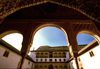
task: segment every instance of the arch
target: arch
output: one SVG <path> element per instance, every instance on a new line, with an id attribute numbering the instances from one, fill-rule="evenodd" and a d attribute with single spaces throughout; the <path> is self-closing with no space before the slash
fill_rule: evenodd
<path id="1" fill-rule="evenodd" d="M 18 50 L 20 51 L 22 47 L 23 36 L 24 35 L 20 34 L 20 32 L 13 30 L 15 31 L 8 31 L 1 34 L 0 35 L 0 39 L 4 40 L 5 41 L 14 47 Z M 19 37 L 21 38 L 19 41 Z M 18 35 L 18 38 L 15 37 L 17 37 Z M 17 36 L 15 36 L 15 35 L 16 35 Z M 12 40 L 11 41 L 11 39 L 12 39 Z M 15 39 L 16 39 L 16 40 L 15 41 Z M 18 40 L 17 41 L 17 39 L 18 39 Z"/>
<path id="2" fill-rule="evenodd" d="M 98 43 L 100 44 L 100 39 L 99 35 L 91 31 L 87 30 L 82 30 L 78 32 L 76 36 L 79 34 L 83 34 L 81 33 L 87 34 L 95 38 Z"/>
<path id="3" fill-rule="evenodd" d="M 32 35 L 33 39 L 37 31 L 41 29 L 42 28 L 47 27 L 51 27 L 49 26 L 54 27 L 55 27 L 61 30 L 65 35 L 67 41 L 67 45 L 69 45 L 68 38 L 66 31 L 61 27 L 57 25 L 52 23 L 47 23 L 49 24 L 43 24 L 37 27 L 35 31 L 33 31 L 33 37 Z"/>
<path id="4" fill-rule="evenodd" d="M 41 0 L 35 1 L 35 0 L 27 0 L 27 1 L 24 1 L 24 0 L 21 1 L 11 2 L 10 1 L 7 2 L 5 1 L 5 2 L 3 2 L 1 1 L 1 3 L 4 3 L 5 4 L 6 3 L 6 5 L 8 5 L 10 3 L 11 6 L 13 6 L 14 5 L 14 7 L 7 7 L 7 6 L 5 6 L 6 7 L 6 9 L 8 11 L 8 13 L 5 12 L 5 10 L 3 9 L 1 10 L 2 11 L 2 13 L 5 13 L 2 16 L 0 16 L 1 19 L 23 8 L 30 7 L 31 6 L 39 5 L 39 4 L 47 3 L 47 2 L 54 3 L 59 5 L 61 5 L 69 8 L 72 8 L 72 9 L 76 10 L 87 16 L 87 17 L 89 17 L 90 19 L 100 22 L 99 20 L 100 19 L 95 17 L 96 14 L 95 13 L 93 13 L 93 11 L 91 10 L 91 8 L 88 7 L 89 10 L 91 11 L 91 16 L 87 10 L 87 8 L 81 8 L 85 6 L 85 4 L 81 5 L 80 2 L 77 1 L 74 1 L 70 3 L 70 1 L 64 1 L 62 0 L 63 1 L 55 0 L 55 1 L 52 1 L 52 0 L 43 0 L 43 1 L 40 1 Z M 97 6 L 94 7 L 94 8 L 97 8 Z M 91 4 L 91 5 L 94 5 L 94 4 Z M 93 3 L 92 1 L 91 3 Z M 3 6 L 2 8 L 4 8 Z M 94 14 L 94 17 L 93 17 Z M 88 3 L 88 1 L 87 2 Z M 16 3 L 18 3 L 16 4 Z M 22 3 L 24 3 L 22 4 Z M 76 3 L 74 4 L 74 3 Z M 32 2 L 31 2 L 32 1 Z M 89 2 L 90 3 L 90 2 Z M 97 3 L 96 3 L 97 4 Z M 18 4 L 18 5 L 17 5 Z"/>
<path id="5" fill-rule="evenodd" d="M 80 33 L 82 34 L 78 34 L 77 37 L 77 41 L 78 45 L 86 45 L 93 41 L 94 40 L 96 39 L 92 36 L 88 34 Z"/>
<path id="6" fill-rule="evenodd" d="M 22 35 L 23 36 L 19 31 L 13 30 L 9 30 L 11 31 L 2 32 L 4 33 L 0 34 L 0 39 L 1 39 L 5 36 L 12 33 L 18 33 Z"/>
<path id="7" fill-rule="evenodd" d="M 51 63 L 48 67 L 48 69 L 53 69 L 53 65 Z"/>

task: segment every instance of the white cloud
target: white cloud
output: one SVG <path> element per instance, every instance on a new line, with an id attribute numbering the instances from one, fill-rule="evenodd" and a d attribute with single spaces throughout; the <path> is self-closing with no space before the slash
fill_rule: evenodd
<path id="1" fill-rule="evenodd" d="M 39 46 L 44 45 L 49 45 L 49 43 L 45 37 L 40 34 L 36 34 L 33 41 L 33 44 L 30 50 L 33 50 L 33 48 L 37 49 Z"/>

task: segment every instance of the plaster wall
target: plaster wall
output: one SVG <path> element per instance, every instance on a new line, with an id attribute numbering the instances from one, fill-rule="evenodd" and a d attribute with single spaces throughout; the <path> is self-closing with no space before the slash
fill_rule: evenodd
<path id="1" fill-rule="evenodd" d="M 9 69 L 13 68 L 17 68 L 18 62 L 18 60 L 19 62 L 21 58 L 22 57 L 14 53 L 7 49 L 2 48 L 0 44 L 0 68 L 7 68 L 5 69 L 11 68 Z M 9 53 L 8 57 L 4 57 L 3 55 L 5 51 L 5 50 L 9 51 Z"/>
<path id="2" fill-rule="evenodd" d="M 99 45 L 94 48 L 90 50 L 84 54 L 80 56 L 81 61 L 83 65 L 83 68 L 86 69 L 100 69 L 100 53 L 99 55 L 100 51 L 100 45 Z M 90 56 L 89 52 L 92 51 L 93 51 L 94 55 L 95 56 L 90 57 Z"/>
<path id="3" fill-rule="evenodd" d="M 25 69 L 30 69 L 34 67 L 35 66 L 32 67 L 33 62 L 29 61 L 30 60 L 25 59 L 23 67 Z"/>
<path id="4" fill-rule="evenodd" d="M 13 52 L 10 50 L 0 45 L 0 69 L 9 69 L 7 68 L 12 69 L 17 69 L 18 67 L 18 63 L 20 62 L 21 58 L 21 56 L 17 54 L 14 52 Z M 29 60 L 27 59 L 26 58 L 23 66 L 24 69 L 30 68 L 28 69 L 34 68 L 34 63 L 30 61 L 30 64 L 28 64 Z M 3 56 L 3 55 L 5 51 L 9 51 L 9 53 L 8 57 Z M 32 64 L 33 64 L 33 65 L 32 66 Z"/>
<path id="5" fill-rule="evenodd" d="M 78 57 L 78 61 L 79 67 L 81 69 L 81 67 L 85 69 L 100 69 L 100 53 L 99 55 L 100 51 L 100 45 L 97 45 L 95 48 L 91 49 L 85 53 Z M 70 69 L 76 69 L 75 61 L 73 60 L 69 63 L 70 65 Z M 91 57 L 89 53 L 89 52 L 93 51 L 94 55 L 94 56 Z M 79 60 L 80 57 L 80 62 Z"/>

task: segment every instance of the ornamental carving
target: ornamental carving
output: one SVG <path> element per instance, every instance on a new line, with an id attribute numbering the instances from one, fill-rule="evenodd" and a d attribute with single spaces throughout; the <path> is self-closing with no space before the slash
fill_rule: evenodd
<path id="1" fill-rule="evenodd" d="M 95 25 L 95 24 L 91 22 L 92 23 L 86 23 L 82 22 L 84 23 L 72 23 L 72 27 L 74 32 L 76 35 L 80 33 L 78 32 L 85 31 L 89 31 L 98 35 L 100 34 L 98 29 Z"/>
<path id="2" fill-rule="evenodd" d="M 26 7 L 38 5 L 44 3 L 49 2 L 57 4 L 71 8 L 76 10 L 82 13 L 93 20 L 100 22 L 100 13 L 99 15 L 100 11 L 100 0 L 95 0 L 97 1 L 93 0 L 1 0 L 0 3 L 0 19 L 1 19 L 17 11 L 18 10 L 19 10 Z"/>

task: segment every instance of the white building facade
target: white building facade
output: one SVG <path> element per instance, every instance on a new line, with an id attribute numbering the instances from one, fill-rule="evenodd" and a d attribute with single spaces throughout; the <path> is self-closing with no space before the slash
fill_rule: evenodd
<path id="1" fill-rule="evenodd" d="M 42 69 L 40 68 L 45 69 L 50 69 L 48 68 L 53 69 L 67 69 L 68 68 L 68 64 L 66 63 L 69 58 L 69 54 L 68 47 L 66 46 L 55 47 L 45 46 L 41 46 L 36 50 L 31 51 L 31 53 L 30 57 L 36 62 L 35 65 L 35 69 Z"/>
<path id="2" fill-rule="evenodd" d="M 21 61 L 21 56 L 19 51 L 14 48 L 10 45 L 3 41 L 0 41 L 0 69 L 15 69 L 19 68 Z M 27 56 L 24 63 L 23 68 L 26 69 L 34 69 L 34 61 L 28 56 Z"/>

